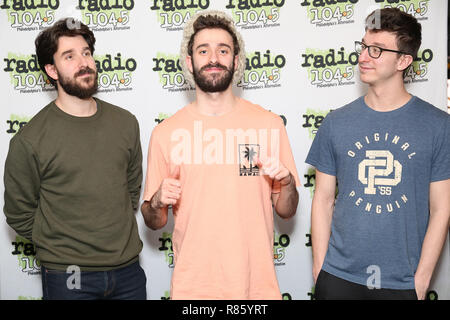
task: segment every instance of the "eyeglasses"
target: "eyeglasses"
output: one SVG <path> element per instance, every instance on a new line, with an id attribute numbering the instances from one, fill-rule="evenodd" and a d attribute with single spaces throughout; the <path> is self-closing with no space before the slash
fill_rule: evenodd
<path id="1" fill-rule="evenodd" d="M 404 52 L 396 50 L 387 49 L 376 46 L 371 46 L 367 45 L 362 42 L 358 41 L 355 41 L 355 51 L 360 55 L 362 51 L 367 48 L 368 50 L 369 55 L 371 58 L 378 59 L 381 55 L 383 51 L 393 52 L 407 55 L 411 55 L 411 54 Z"/>

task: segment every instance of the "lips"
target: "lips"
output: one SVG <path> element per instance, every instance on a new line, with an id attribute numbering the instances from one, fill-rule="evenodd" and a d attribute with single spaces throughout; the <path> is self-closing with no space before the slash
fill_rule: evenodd
<path id="1" fill-rule="evenodd" d="M 374 69 L 366 65 L 359 64 L 359 66 L 360 70 L 364 72 L 365 71 L 369 71 Z"/>
<path id="2" fill-rule="evenodd" d="M 75 77 L 82 77 L 90 75 L 95 74 L 95 71 L 89 68 L 84 68 L 86 69 L 82 69 L 75 74 Z"/>
<path id="3" fill-rule="evenodd" d="M 229 70 L 226 67 L 220 64 L 210 64 L 203 66 L 200 71 L 215 72 L 225 70 Z"/>

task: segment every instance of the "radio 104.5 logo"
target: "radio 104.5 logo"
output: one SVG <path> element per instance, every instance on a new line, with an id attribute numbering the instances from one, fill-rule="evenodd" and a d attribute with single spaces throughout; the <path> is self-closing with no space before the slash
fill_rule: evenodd
<path id="1" fill-rule="evenodd" d="M 168 31 L 179 31 L 183 30 L 185 24 L 193 15 L 199 11 L 208 9 L 210 5 L 210 0 L 150 0 L 151 5 L 149 10 L 156 12 L 159 25 L 161 29 Z"/>
<path id="2" fill-rule="evenodd" d="M 353 18 L 355 11 L 355 7 L 360 0 L 304 0 L 299 4 L 306 9 L 307 15 L 309 22 L 317 27 L 328 27 L 343 24 L 351 24 L 355 22 Z"/>
<path id="3" fill-rule="evenodd" d="M 343 46 L 338 50 L 332 48 L 328 49 L 319 49 L 307 48 L 304 53 L 301 54 L 301 67 L 306 69 L 310 83 L 318 88 L 332 87 L 346 85 L 351 85 L 355 84 L 354 78 L 355 74 L 355 67 L 358 63 L 358 54 L 355 52 L 347 52 Z"/>
<path id="4" fill-rule="evenodd" d="M 19 265 L 20 270 L 25 273 L 29 275 L 37 275 L 41 273 L 41 266 L 40 262 L 36 258 L 36 253 L 34 244 L 28 240 L 20 236 L 16 236 L 16 240 L 12 242 L 13 250 L 11 253 L 12 255 L 17 257 Z"/>
<path id="5" fill-rule="evenodd" d="M 286 64 L 286 57 L 282 54 L 273 54 L 270 49 L 263 51 L 256 51 L 251 53 L 247 53 L 246 64 L 245 71 L 243 77 L 237 85 L 239 87 L 245 90 L 252 89 L 260 89 L 276 87 L 281 87 L 282 70 Z"/>
<path id="6" fill-rule="evenodd" d="M 172 54 L 168 53 L 158 52 L 152 60 L 153 62 L 153 66 L 152 70 L 158 74 L 159 81 L 164 89 L 170 92 L 174 92 L 196 90 L 192 87 L 187 83 L 180 63 L 180 58 L 179 54 Z"/>
<path id="7" fill-rule="evenodd" d="M 6 14 L 11 27 L 12 28 L 18 31 L 32 31 L 41 30 L 50 26 L 55 20 L 55 11 L 60 7 L 60 0 L 42 0 L 38 1 L 14 0 L 2 0 L 0 3 L 0 10 L 3 10 Z"/>
<path id="8" fill-rule="evenodd" d="M 283 266 L 286 264 L 285 261 L 286 256 L 287 252 L 286 253 L 287 248 L 290 244 L 290 239 L 289 235 L 285 234 L 279 234 L 276 232 L 274 232 L 274 242 L 273 246 L 274 256 L 274 265 L 277 266 Z"/>
<path id="9" fill-rule="evenodd" d="M 420 82 L 424 82 L 428 81 L 428 75 L 430 64 L 433 60 L 434 54 L 432 50 L 427 48 L 419 51 L 417 57 L 409 68 L 406 70 L 404 80 L 405 84 L 412 83 Z"/>
<path id="10" fill-rule="evenodd" d="M 85 24 L 94 32 L 103 31 L 130 30 L 130 14 L 135 6 L 135 0 L 78 0 L 78 4 L 77 9 L 81 11 L 82 19 Z"/>
<path id="11" fill-rule="evenodd" d="M 231 10 L 232 15 L 236 26 L 245 29 L 253 29 L 273 27 L 280 27 L 280 22 L 281 9 L 285 4 L 285 0 L 229 0 L 225 8 Z"/>
<path id="12" fill-rule="evenodd" d="M 133 57 L 127 58 L 123 57 L 120 52 L 113 55 L 109 53 L 100 55 L 94 55 L 98 74 L 98 92 L 110 92 L 129 91 L 133 90 L 132 85 L 133 73 L 137 68 L 137 62 Z"/>
<path id="13" fill-rule="evenodd" d="M 11 52 L 3 59 L 4 65 L 3 71 L 9 73 L 11 82 L 13 89 L 21 93 L 32 93 L 46 91 L 55 91 L 54 87 L 50 82 L 47 76 L 41 70 L 38 63 L 37 56 L 34 54 L 17 54 Z"/>
<path id="14" fill-rule="evenodd" d="M 430 0 L 374 0 L 375 3 L 383 8 L 393 8 L 391 7 L 397 8 L 413 16 L 418 20 L 428 20 L 427 14 L 429 10 L 429 6 Z M 436 5 L 438 3 L 435 1 Z"/>

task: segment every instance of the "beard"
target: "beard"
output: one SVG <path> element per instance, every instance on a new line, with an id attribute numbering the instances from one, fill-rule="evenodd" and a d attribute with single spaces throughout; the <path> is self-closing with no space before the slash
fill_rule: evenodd
<path id="1" fill-rule="evenodd" d="M 74 74 L 73 78 L 63 76 L 58 71 L 58 83 L 64 90 L 69 95 L 78 97 L 80 99 L 86 99 L 91 97 L 97 92 L 98 88 L 98 73 L 92 69 L 88 67 L 82 69 Z M 86 74 L 95 74 L 95 78 L 92 85 L 87 87 L 81 85 L 76 82 L 76 78 Z M 91 77 L 81 79 L 81 81 L 87 84 L 91 81 Z"/>
<path id="2" fill-rule="evenodd" d="M 230 85 L 233 79 L 235 64 L 233 59 L 232 67 L 228 68 L 225 66 L 218 63 L 210 63 L 204 66 L 198 70 L 195 66 L 194 61 L 192 61 L 193 69 L 193 76 L 196 84 L 202 91 L 210 93 L 217 92 L 222 92 L 226 90 Z M 226 71 L 223 75 L 219 73 L 206 75 L 203 75 L 202 72 L 208 68 L 219 68 Z"/>

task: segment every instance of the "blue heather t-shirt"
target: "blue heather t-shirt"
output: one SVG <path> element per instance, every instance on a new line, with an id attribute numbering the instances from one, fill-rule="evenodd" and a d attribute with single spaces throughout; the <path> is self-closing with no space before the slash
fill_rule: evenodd
<path id="1" fill-rule="evenodd" d="M 414 95 L 407 104 L 393 111 L 387 112 L 377 112 L 367 106 L 362 96 L 351 103 L 328 114 L 320 126 L 307 157 L 306 162 L 312 165 L 322 172 L 337 177 L 338 193 L 333 214 L 330 241 L 323 266 L 323 270 L 340 278 L 363 285 L 371 285 L 374 272 L 378 272 L 379 281 L 378 285 L 382 288 L 397 289 L 414 289 L 414 277 L 420 257 L 423 240 L 427 229 L 429 217 L 429 187 L 431 182 L 450 179 L 450 119 L 449 115 Z"/>

